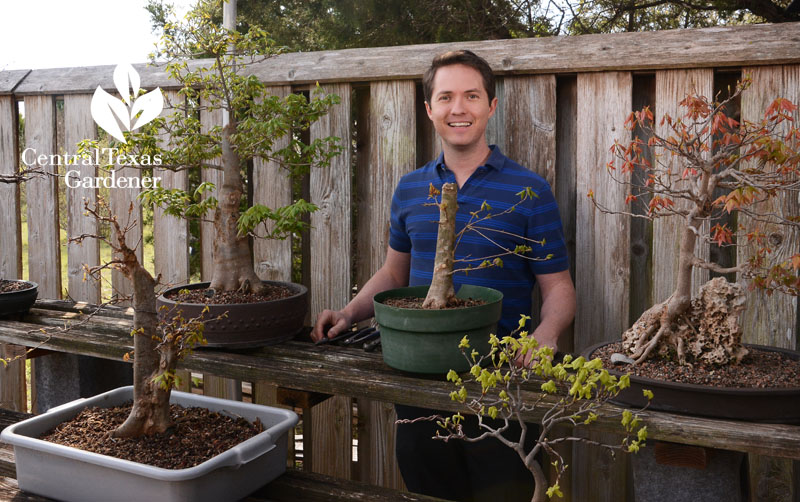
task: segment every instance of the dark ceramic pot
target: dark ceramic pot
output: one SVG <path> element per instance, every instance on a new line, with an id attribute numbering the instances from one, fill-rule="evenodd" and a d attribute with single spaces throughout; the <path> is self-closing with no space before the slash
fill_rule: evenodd
<path id="1" fill-rule="evenodd" d="M 208 347 L 229 348 L 233 349 L 248 348 L 277 344 L 291 339 L 302 330 L 308 307 L 308 294 L 307 287 L 294 283 L 271 281 L 262 281 L 266 284 L 287 287 L 292 293 L 291 297 L 265 302 L 234 304 L 204 304 L 178 303 L 165 297 L 170 293 L 183 289 L 203 289 L 209 286 L 209 282 L 192 284 L 170 288 L 157 298 L 157 304 L 160 318 L 166 318 L 175 310 L 181 311 L 184 318 L 198 317 L 207 305 L 210 311 L 203 315 L 208 319 L 213 319 L 223 314 L 228 313 L 225 318 L 205 322 L 204 333 Z"/>
<path id="2" fill-rule="evenodd" d="M 725 419 L 774 423 L 795 424 L 800 423 L 800 388 L 784 388 L 778 389 L 717 387 L 658 380 L 630 375 L 631 386 L 620 393 L 613 401 L 618 404 L 639 408 L 647 404 L 641 390 L 648 389 L 655 394 L 649 408 L 656 410 Z M 796 360 L 800 359 L 800 352 L 780 348 L 745 344 L 749 348 L 783 353 Z M 605 342 L 589 347 L 581 354 L 589 360 L 594 351 L 612 342 Z M 611 374 L 622 375 L 618 370 L 608 370 Z"/>
<path id="3" fill-rule="evenodd" d="M 494 289 L 464 284 L 457 293 L 456 297 L 479 299 L 485 301 L 484 305 L 462 308 L 438 310 L 401 308 L 388 306 L 383 303 L 387 298 L 410 297 L 425 297 L 429 286 L 421 286 L 393 289 L 374 295 L 375 316 L 381 335 L 381 345 L 384 361 L 393 368 L 414 373 L 435 374 L 447 373 L 451 369 L 460 372 L 468 370 L 470 365 L 459 349 L 460 342 L 465 335 L 469 336 L 470 346 L 483 355 L 489 352 L 488 336 L 496 331 L 496 326 L 501 316 L 502 293 Z"/>
<path id="4" fill-rule="evenodd" d="M 34 303 L 38 295 L 38 284 L 28 281 L 12 281 L 24 283 L 30 286 L 26 289 L 4 293 L 0 293 L 0 318 L 4 318 L 12 316 L 21 316 L 27 314 L 30 308 Z"/>

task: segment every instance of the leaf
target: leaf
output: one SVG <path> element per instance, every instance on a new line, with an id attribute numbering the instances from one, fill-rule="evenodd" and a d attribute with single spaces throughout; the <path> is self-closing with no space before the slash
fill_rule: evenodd
<path id="1" fill-rule="evenodd" d="M 132 131 L 148 123 L 160 115 L 163 109 L 164 103 L 164 99 L 160 88 L 157 88 L 141 96 L 134 101 L 131 111 L 131 116 L 132 120 L 141 110 L 141 115 L 137 118 L 131 128 Z"/>
<path id="2" fill-rule="evenodd" d="M 130 106 L 132 98 L 138 95 L 140 87 L 140 78 L 138 72 L 128 63 L 120 63 L 115 69 L 113 75 L 113 81 L 124 103 Z"/>
<path id="3" fill-rule="evenodd" d="M 123 125 L 126 130 L 130 130 L 130 119 L 128 111 L 123 102 L 108 93 L 98 86 L 93 96 L 90 108 L 92 116 L 96 123 L 109 134 L 121 142 L 126 143 L 123 133 L 120 127 L 119 122 Z"/>

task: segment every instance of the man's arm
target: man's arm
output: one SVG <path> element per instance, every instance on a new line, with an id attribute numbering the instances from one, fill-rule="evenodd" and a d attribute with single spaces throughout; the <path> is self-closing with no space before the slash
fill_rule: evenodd
<path id="1" fill-rule="evenodd" d="M 380 292 L 390 289 L 407 286 L 410 267 L 410 253 L 404 253 L 396 251 L 388 247 L 385 261 L 383 265 L 360 290 L 354 299 L 350 301 L 346 307 L 339 311 L 325 310 L 318 315 L 311 337 L 315 341 L 322 339 L 325 327 L 331 326 L 326 335 L 330 338 L 350 328 L 352 323 L 361 321 L 374 315 L 373 302 L 373 296 Z"/>
<path id="2" fill-rule="evenodd" d="M 540 287 L 542 299 L 541 320 L 533 335 L 539 343 L 557 349 L 557 342 L 560 335 L 568 328 L 574 319 L 576 307 L 576 293 L 568 270 L 556 273 L 536 275 L 536 280 Z"/>

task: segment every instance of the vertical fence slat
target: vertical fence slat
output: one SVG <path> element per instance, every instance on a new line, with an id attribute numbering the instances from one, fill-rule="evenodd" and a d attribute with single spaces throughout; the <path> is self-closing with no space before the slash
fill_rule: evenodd
<path id="1" fill-rule="evenodd" d="M 381 81 L 370 84 L 367 124 L 358 131 L 367 135 L 366 156 L 361 156 L 357 168 L 358 188 L 357 253 L 359 260 L 357 268 L 357 283 L 362 286 L 383 263 L 386 252 L 392 195 L 400 177 L 416 168 L 416 143 L 415 84 L 411 81 Z M 376 413 L 374 404 L 365 405 L 360 399 L 359 411 L 368 425 L 368 435 L 375 440 L 368 449 L 359 446 L 359 463 L 365 462 L 371 471 L 362 474 L 362 479 L 375 480 L 382 476 L 385 483 L 393 483 L 397 475 L 378 474 L 396 472 L 397 467 L 394 452 L 395 424 L 388 422 L 385 414 Z"/>
<path id="2" fill-rule="evenodd" d="M 254 160 L 253 179 L 254 187 L 253 196 L 255 204 L 262 204 L 271 208 L 282 207 L 292 203 L 292 188 L 291 181 L 284 170 L 275 162 L 257 158 Z M 291 237 L 284 240 L 255 239 L 253 248 L 256 274 L 263 280 L 291 281 L 292 275 L 292 248 Z M 268 88 L 271 95 L 287 97 L 292 91 L 290 86 L 273 86 Z M 282 138 L 274 144 L 273 149 L 278 150 L 288 145 L 288 138 Z"/>
<path id="3" fill-rule="evenodd" d="M 486 133 L 487 143 L 490 145 L 495 144 L 507 155 L 508 148 L 506 130 L 506 110 L 509 105 L 506 101 L 505 96 L 505 79 L 500 77 L 495 80 L 495 94 L 498 100 L 498 104 L 494 114 L 488 121 Z"/>
<path id="4" fill-rule="evenodd" d="M 577 228 L 581 230 L 576 237 L 576 274 L 578 305 L 575 326 L 575 349 L 579 351 L 594 343 L 619 339 L 628 321 L 629 291 L 629 221 L 622 216 L 603 214 L 596 210 L 586 195 L 591 189 L 599 203 L 613 210 L 621 210 L 625 199 L 625 187 L 614 182 L 605 170 L 609 146 L 617 139 L 624 140 L 626 133 L 623 124 L 632 107 L 632 76 L 625 72 L 609 72 L 593 74 L 578 74 L 577 86 Z M 613 459 L 605 450 L 576 443 L 573 455 L 573 500 L 582 500 L 622 502 L 626 500 L 626 466 L 624 458 Z M 600 441 L 617 442 L 617 436 L 592 433 L 591 438 Z"/>
<path id="5" fill-rule="evenodd" d="M 186 284 L 189 280 L 190 275 L 189 264 L 189 231 L 188 222 L 184 219 L 166 215 L 161 207 L 153 207 L 154 230 L 154 250 L 155 272 L 157 276 L 161 274 L 161 282 L 168 285 L 175 285 Z M 163 188 L 176 188 L 184 190 L 188 190 L 188 176 L 187 171 L 175 171 L 159 168 L 154 168 L 154 176 L 161 178 L 160 183 Z M 165 91 L 165 100 L 173 106 L 183 102 L 183 97 L 179 96 L 176 91 Z M 163 147 L 166 140 L 162 138 L 161 143 Z"/>
<path id="6" fill-rule="evenodd" d="M 351 156 L 351 93 L 349 84 L 324 85 L 324 92 L 338 95 L 342 100 L 327 115 L 312 125 L 311 140 L 332 136 L 339 137 L 344 148 L 341 154 L 332 160 L 331 165 L 325 169 L 313 169 L 310 174 L 311 201 L 320 208 L 311 215 L 310 239 L 313 252 L 310 257 L 311 263 L 311 314 L 313 319 L 323 308 L 342 309 L 350 299 L 351 281 Z"/>
<path id="7" fill-rule="evenodd" d="M 504 81 L 505 104 L 504 109 L 506 148 L 506 155 L 546 179 L 556 189 L 556 80 L 554 75 L 536 75 L 538 76 L 506 77 Z"/>
<path id="8" fill-rule="evenodd" d="M 26 199 L 37 203 L 27 203 L 28 229 L 28 253 L 29 257 L 28 278 L 39 285 L 39 298 L 57 299 L 61 298 L 61 269 L 60 240 L 58 220 L 58 206 L 57 177 L 47 177 L 28 180 L 26 187 Z M 26 147 L 34 150 L 36 155 L 56 155 L 56 122 L 54 101 L 52 96 L 29 96 L 25 98 L 25 113 L 26 117 L 25 138 Z M 52 174 L 56 174 L 56 167 L 49 164 L 49 159 L 46 165 L 38 165 L 42 170 Z"/>
<path id="9" fill-rule="evenodd" d="M 215 232 L 213 220 L 215 212 L 210 210 L 206 215 L 200 226 L 201 242 L 201 281 L 211 281 L 213 276 L 214 245 L 215 237 Z M 218 195 L 223 179 L 223 175 L 221 170 L 206 168 L 201 169 L 201 181 L 215 184 L 215 189 L 211 192 L 204 193 L 204 199 L 213 196 L 219 199 Z M 201 126 L 202 132 L 207 132 L 216 125 L 222 125 L 222 109 L 208 110 L 203 109 L 200 114 Z M 213 160 L 209 163 L 219 165 L 219 160 Z"/>
<path id="10" fill-rule="evenodd" d="M 395 462 L 384 461 L 376 463 L 369 459 L 395 459 L 395 422 L 397 418 L 393 404 L 366 399 L 358 399 L 359 480 L 371 484 L 401 490 L 406 490 L 404 482 Z M 362 457 L 362 451 L 370 452 L 370 456 Z"/>
<path id="11" fill-rule="evenodd" d="M 0 183 L 0 228 L 5 229 L 0 238 L 0 278 L 9 279 L 22 279 L 22 251 L 21 228 L 20 197 L 19 185 Z M 19 164 L 18 131 L 18 114 L 15 97 L 7 95 L 0 96 L 0 175 L 13 175 L 17 173 Z"/>
<path id="12" fill-rule="evenodd" d="M 682 217 L 657 218 L 653 223 L 653 242 L 652 246 L 653 274 L 652 292 L 654 302 L 664 302 L 674 290 L 676 285 L 680 243 L 680 233 L 685 221 Z M 657 115 L 660 117 L 667 113 L 674 118 L 681 117 L 685 110 L 678 104 L 689 92 L 711 98 L 713 94 L 713 69 L 698 69 L 696 70 L 670 70 L 656 72 L 656 99 Z M 693 272 L 693 293 L 697 293 L 699 289 L 709 278 L 708 270 L 697 268 Z M 702 259 L 708 259 L 710 250 L 709 243 L 698 241 L 696 245 L 695 254 Z M 670 135 L 669 125 L 656 122 L 656 133 L 663 137 Z M 675 204 L 680 208 L 688 209 L 688 205 L 679 201 Z M 680 175 L 679 166 L 673 166 L 675 171 Z M 662 157 L 660 162 L 668 162 L 668 158 Z M 704 222 L 704 227 L 708 227 L 708 222 Z"/>
<path id="13" fill-rule="evenodd" d="M 69 294 L 72 299 L 96 304 L 100 303 L 100 282 L 84 275 L 84 266 L 95 266 L 99 264 L 99 241 L 95 239 L 86 239 L 81 243 L 67 242 L 68 258 L 68 280 Z M 64 95 L 64 110 L 65 132 L 64 150 L 67 155 L 74 155 L 77 151 L 77 143 L 85 139 L 94 139 L 97 135 L 95 124 L 90 113 L 92 96 L 87 94 Z M 97 189 L 79 186 L 66 188 L 68 219 L 68 239 L 84 234 L 98 235 L 98 224 L 94 218 L 84 215 L 84 201 L 93 206 L 97 201 Z M 66 171 L 78 171 L 77 180 L 74 175 L 68 178 L 76 181 L 87 177 L 97 177 L 97 166 L 80 163 L 76 165 L 65 165 Z"/>
<path id="14" fill-rule="evenodd" d="M 22 250 L 19 184 L 0 184 L 0 228 L 4 229 L 0 239 L 0 279 L 22 279 Z M 18 113 L 14 96 L 0 96 L 0 175 L 12 175 L 17 173 L 19 164 L 18 133 Z M 0 407 L 23 412 L 27 411 L 27 400 L 25 370 L 25 360 L 24 356 L 19 360 L 11 362 L 0 369 Z M 24 355 L 24 348 L 8 344 L 0 344 L 0 358 L 12 358 L 19 354 L 21 348 Z"/>
<path id="15" fill-rule="evenodd" d="M 742 317 L 744 342 L 798 350 L 797 328 L 797 298 L 779 294 L 768 296 L 761 291 L 746 291 L 746 308 Z M 797 103 L 800 92 L 800 65 L 745 68 L 742 75 L 752 75 L 752 87 L 741 95 L 741 116 L 744 121 L 760 122 L 766 109 L 775 98 L 784 97 Z M 751 481 L 751 500 L 771 500 L 772 494 L 785 493 L 786 497 L 780 500 L 796 500 L 798 496 L 798 481 L 794 477 L 799 470 L 800 462 L 750 454 L 749 458 Z M 771 255 L 777 260 L 786 260 L 800 250 L 800 232 L 754 221 L 740 214 L 738 218 L 739 224 L 744 226 L 746 232 L 756 228 L 769 236 L 771 242 L 780 242 Z M 795 193 L 759 205 L 758 210 L 765 213 L 795 215 L 800 214 L 800 204 Z M 747 248 L 738 248 L 737 262 L 742 263 L 749 254 Z M 800 119 L 800 113 L 794 112 L 795 125 Z"/>
<path id="16" fill-rule="evenodd" d="M 332 136 L 340 137 L 345 150 L 325 169 L 313 169 L 310 174 L 310 185 L 311 199 L 319 208 L 311 217 L 310 239 L 312 252 L 310 256 L 311 285 L 311 319 L 315 318 L 318 313 L 325 308 L 342 309 L 350 299 L 351 255 L 350 251 L 351 213 L 350 178 L 351 92 L 349 84 L 325 85 L 324 92 L 338 95 L 342 100 L 327 115 L 311 125 L 311 140 Z M 312 449 L 312 471 L 350 479 L 352 467 L 352 398 L 343 396 L 336 396 L 310 409 L 314 431 L 314 442 L 304 448 Z"/>

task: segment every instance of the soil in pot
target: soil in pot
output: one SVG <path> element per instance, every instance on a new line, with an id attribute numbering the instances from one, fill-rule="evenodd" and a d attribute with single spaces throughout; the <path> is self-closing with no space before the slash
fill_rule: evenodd
<path id="1" fill-rule="evenodd" d="M 440 309 L 435 309 L 431 307 L 423 307 L 423 305 L 425 298 L 417 297 L 401 297 L 397 298 L 386 298 L 382 303 L 386 305 L 399 308 L 439 310 L 454 309 L 484 305 L 487 303 L 483 300 L 470 298 L 460 298 L 456 297 L 450 300 L 444 308 Z"/>
<path id="2" fill-rule="evenodd" d="M 0 293 L 6 293 L 26 290 L 30 289 L 34 287 L 31 283 L 23 281 L 13 281 L 0 279 Z"/>
<path id="3" fill-rule="evenodd" d="M 165 295 L 168 299 L 181 303 L 228 304 L 242 304 L 263 302 L 277 300 L 292 296 L 292 292 L 284 286 L 270 285 L 264 294 L 245 293 L 238 291 L 216 291 L 209 288 L 173 291 Z"/>
<path id="4" fill-rule="evenodd" d="M 130 403 L 121 406 L 106 408 L 93 407 L 84 409 L 75 417 L 43 435 L 40 439 L 83 450 L 168 469 L 185 469 L 199 464 L 262 432 L 264 428 L 258 419 L 254 424 L 242 418 L 235 418 L 198 407 L 187 408 L 174 404 L 169 408 L 175 426 L 162 434 L 133 438 L 112 438 L 111 434 L 129 415 L 131 407 Z"/>
<path id="5" fill-rule="evenodd" d="M 601 347 L 593 353 L 593 357 L 601 357 L 606 368 L 629 372 L 634 376 L 682 383 L 720 387 L 741 388 L 800 388 L 800 360 L 793 359 L 783 353 L 763 350 L 749 346 L 749 352 L 740 363 L 721 366 L 698 364 L 682 366 L 675 362 L 654 357 L 636 365 L 615 365 L 610 362 L 611 354 L 622 352 L 622 344 L 618 342 Z"/>

